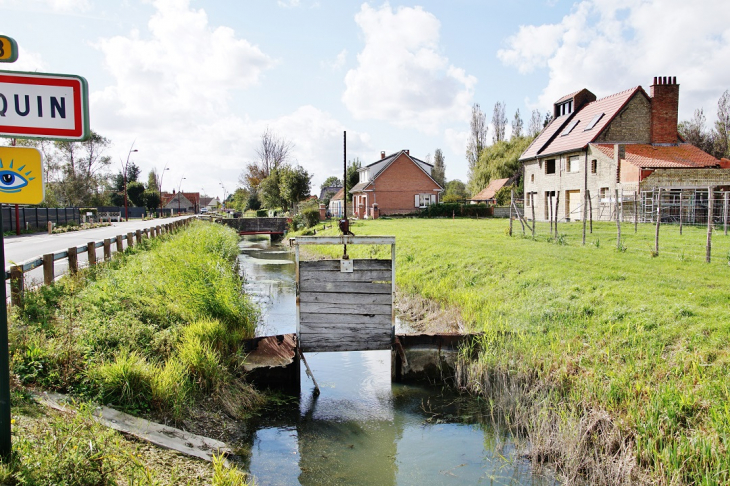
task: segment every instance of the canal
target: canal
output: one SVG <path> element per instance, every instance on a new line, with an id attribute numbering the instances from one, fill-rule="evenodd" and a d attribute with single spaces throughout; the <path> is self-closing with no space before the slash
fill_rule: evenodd
<path id="1" fill-rule="evenodd" d="M 321 396 L 313 397 L 313 384 L 302 367 L 300 396 L 282 396 L 261 416 L 253 417 L 242 426 L 252 447 L 246 454 L 246 467 L 256 478 L 256 485 L 453 485 L 474 484 L 497 485 L 558 485 L 546 472 L 533 472 L 529 462 L 518 454 L 510 437 L 494 429 L 486 407 L 476 399 L 455 394 L 444 386 L 433 386 L 391 383 L 390 351 L 367 351 L 363 352 L 313 353 L 306 356 L 321 389 Z M 241 243 L 240 264 L 246 280 L 245 290 L 260 307 L 262 312 L 257 335 L 267 335 L 296 332 L 295 272 L 293 255 L 280 245 L 272 245 L 268 238 L 246 237 Z"/>

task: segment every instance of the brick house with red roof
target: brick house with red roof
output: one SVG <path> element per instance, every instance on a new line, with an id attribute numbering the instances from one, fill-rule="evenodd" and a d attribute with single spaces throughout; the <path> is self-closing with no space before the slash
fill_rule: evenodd
<path id="1" fill-rule="evenodd" d="M 585 89 L 563 97 L 554 104 L 554 119 L 536 138 L 520 157 L 524 170 L 524 199 L 526 216 L 531 217 L 534 203 L 535 220 L 548 220 L 554 210 L 559 220 L 581 220 L 587 207 L 592 206 L 592 219 L 611 219 L 615 217 L 616 189 L 623 195 L 629 194 L 633 205 L 635 195 L 639 198 L 651 198 L 661 174 L 669 170 L 689 176 L 692 171 L 704 174 L 697 181 L 698 187 L 704 187 L 706 195 L 708 185 L 730 185 L 730 173 L 719 160 L 681 139 L 677 131 L 679 88 L 674 77 L 655 78 L 648 93 L 640 86 L 599 99 L 591 92 Z M 683 183 L 672 184 L 671 179 L 661 176 L 663 188 L 680 187 Z M 584 204 L 586 193 L 592 198 L 590 206 Z"/>
<path id="2" fill-rule="evenodd" d="M 429 205 L 438 203 L 440 194 L 444 189 L 431 177 L 433 165 L 411 156 L 408 150 L 402 150 L 396 153 L 386 156 L 385 152 L 381 152 L 381 159 L 359 169 L 359 182 L 349 191 L 353 196 L 353 216 L 360 218 L 376 218 L 380 215 L 393 214 L 406 214 L 414 212 Z"/>

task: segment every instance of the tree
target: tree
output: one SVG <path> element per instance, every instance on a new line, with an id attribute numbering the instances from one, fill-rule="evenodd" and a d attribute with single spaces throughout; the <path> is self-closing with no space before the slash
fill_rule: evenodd
<path id="1" fill-rule="evenodd" d="M 434 167 L 432 171 L 432 177 L 437 183 L 443 187 L 445 186 L 445 157 L 442 152 L 440 148 L 436 148 L 434 155 Z"/>
<path id="2" fill-rule="evenodd" d="M 159 182 L 159 178 L 156 169 L 153 168 L 148 174 L 147 189 L 151 191 L 155 191 L 160 192 Z"/>
<path id="3" fill-rule="evenodd" d="M 469 195 L 466 189 L 466 185 L 458 179 L 449 181 L 447 184 L 446 182 L 445 191 L 441 201 L 446 202 L 456 202 L 461 201 L 468 198 Z"/>
<path id="4" fill-rule="evenodd" d="M 688 121 L 683 121 L 678 124 L 678 131 L 684 140 L 706 152 L 711 154 L 714 152 L 715 138 L 715 134 L 705 128 L 706 120 L 703 109 L 699 108 L 694 111 L 694 115 L 692 119 Z"/>
<path id="5" fill-rule="evenodd" d="M 496 143 L 505 140 L 506 134 L 507 117 L 506 116 L 506 106 L 504 102 L 496 102 L 493 111 L 492 123 L 494 131 L 493 136 L 493 143 Z"/>
<path id="6" fill-rule="evenodd" d="M 253 162 L 247 164 L 246 168 L 239 176 L 239 183 L 250 191 L 253 192 L 257 191 L 260 184 L 268 175 L 257 163 Z"/>
<path id="7" fill-rule="evenodd" d="M 321 184 L 320 188 L 323 189 L 327 187 L 342 187 L 342 180 L 340 179 L 336 176 L 330 176 Z"/>
<path id="8" fill-rule="evenodd" d="M 512 129 L 511 138 L 517 138 L 523 136 L 523 120 L 521 119 L 519 109 L 517 109 L 514 116 L 511 127 Z"/>
<path id="9" fill-rule="evenodd" d="M 133 205 L 137 207 L 145 207 L 145 202 L 144 196 L 145 188 L 141 182 L 135 181 L 127 183 L 127 192 L 129 201 Z"/>
<path id="10" fill-rule="evenodd" d="M 553 115 L 548 112 L 549 113 L 546 113 L 543 123 L 543 128 L 547 127 L 553 119 Z"/>
<path id="11" fill-rule="evenodd" d="M 477 166 L 474 172 L 474 176 L 469 182 L 469 190 L 471 194 L 476 194 L 487 186 L 491 180 L 515 176 L 520 171 L 521 165 L 519 161 L 519 157 L 526 149 L 532 141 L 533 137 L 522 137 L 496 143 L 488 147 L 484 150 Z"/>
<path id="12" fill-rule="evenodd" d="M 268 176 L 272 170 L 277 169 L 288 161 L 290 153 L 293 148 L 293 143 L 279 136 L 267 127 L 261 138 L 259 146 L 256 150 L 258 157 L 258 164 L 264 174 Z"/>
<path id="13" fill-rule="evenodd" d="M 258 193 L 264 207 L 272 209 L 283 207 L 283 203 L 280 191 L 280 174 L 278 169 L 273 169 L 267 178 L 262 180 L 258 187 Z"/>
<path id="14" fill-rule="evenodd" d="M 730 91 L 726 90 L 721 96 L 718 101 L 717 116 L 717 120 L 715 124 L 716 137 L 715 138 L 715 153 L 718 158 L 723 157 L 730 157 Z"/>
<path id="15" fill-rule="evenodd" d="M 285 211 L 290 208 L 295 209 L 298 203 L 310 194 L 311 182 L 312 176 L 303 168 L 299 166 L 295 168 L 284 166 L 279 169 L 281 173 L 279 182 L 280 186 L 280 193 Z"/>
<path id="16" fill-rule="evenodd" d="M 157 209 L 161 201 L 160 195 L 157 190 L 152 190 L 146 189 L 142 196 L 144 205 L 148 210 L 153 211 Z"/>
<path id="17" fill-rule="evenodd" d="M 102 192 L 105 185 L 106 177 L 104 171 L 111 163 L 111 158 L 103 153 L 110 144 L 110 140 L 91 130 L 90 138 L 82 142 L 60 141 L 54 142 L 54 146 L 57 152 L 61 177 L 57 182 L 59 197 L 64 203 L 70 206 L 94 206 L 103 201 Z"/>
<path id="18" fill-rule="evenodd" d="M 471 180 L 473 172 L 479 160 L 482 150 L 486 147 L 487 143 L 488 126 L 486 124 L 486 115 L 482 111 L 479 104 L 475 103 L 472 108 L 472 114 L 470 124 L 471 130 L 466 152 L 469 178 Z"/>
<path id="19" fill-rule="evenodd" d="M 528 131 L 527 136 L 530 137 L 535 137 L 539 134 L 542 129 L 541 122 L 541 114 L 538 109 L 534 109 L 532 112 L 528 127 Z"/>
<path id="20" fill-rule="evenodd" d="M 356 159 L 351 160 L 347 168 L 347 184 L 344 190 L 347 200 L 348 201 L 352 201 L 352 194 L 348 191 L 351 189 L 357 184 L 359 183 L 359 174 L 358 169 L 362 168 L 362 163 L 358 157 L 354 158 Z"/>
<path id="21" fill-rule="evenodd" d="M 246 203 L 246 209 L 254 210 L 258 210 L 261 208 L 262 204 L 260 199 L 257 193 L 250 193 L 248 197 L 248 199 Z"/>

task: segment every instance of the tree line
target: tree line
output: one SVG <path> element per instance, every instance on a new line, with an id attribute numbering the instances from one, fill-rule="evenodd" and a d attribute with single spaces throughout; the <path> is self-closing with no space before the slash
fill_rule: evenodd
<path id="1" fill-rule="evenodd" d="M 41 152 L 44 162 L 45 199 L 41 206 L 48 207 L 79 207 L 122 206 L 124 202 L 124 175 L 121 169 L 116 173 L 109 169 L 114 165 L 112 159 L 106 152 L 111 144 L 111 140 L 92 130 L 88 139 L 82 142 L 74 141 L 57 141 L 26 139 L 13 139 L 16 146 L 36 148 Z M 156 209 L 160 202 L 158 178 L 155 170 L 151 171 L 146 184 L 139 180 L 141 169 L 131 161 L 126 168 L 127 199 L 129 205 Z"/>
<path id="2" fill-rule="evenodd" d="M 687 142 L 692 144 L 719 159 L 726 158 L 730 158 L 730 90 L 725 90 L 718 100 L 717 105 L 717 119 L 712 127 L 707 127 L 706 117 L 703 108 L 695 109 L 692 119 L 679 122 L 678 129 L 681 137 Z"/>

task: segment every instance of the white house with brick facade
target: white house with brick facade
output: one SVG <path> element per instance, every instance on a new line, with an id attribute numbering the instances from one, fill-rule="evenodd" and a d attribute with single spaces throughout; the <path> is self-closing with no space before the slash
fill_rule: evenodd
<path id="1" fill-rule="evenodd" d="M 679 87 L 674 77 L 655 78 L 648 93 L 640 86 L 599 99 L 591 92 L 585 89 L 563 97 L 554 104 L 554 118 L 520 157 L 524 170 L 525 215 L 529 218 L 534 210 L 535 220 L 548 220 L 555 211 L 559 220 L 581 220 L 591 207 L 593 219 L 612 219 L 615 215 L 616 190 L 621 194 L 641 194 L 643 182 L 654 172 L 668 169 L 685 170 L 712 169 L 722 172 L 720 161 L 691 144 L 684 143 L 677 131 Z M 591 200 L 591 205 L 585 204 L 587 194 Z"/>
<path id="2" fill-rule="evenodd" d="M 433 165 L 411 156 L 408 150 L 403 150 L 387 156 L 383 151 L 379 160 L 359 169 L 359 182 L 349 191 L 353 196 L 353 212 L 356 217 L 363 218 L 376 218 L 380 215 L 393 214 L 406 214 L 439 202 L 439 195 L 444 189 L 431 177 Z"/>

